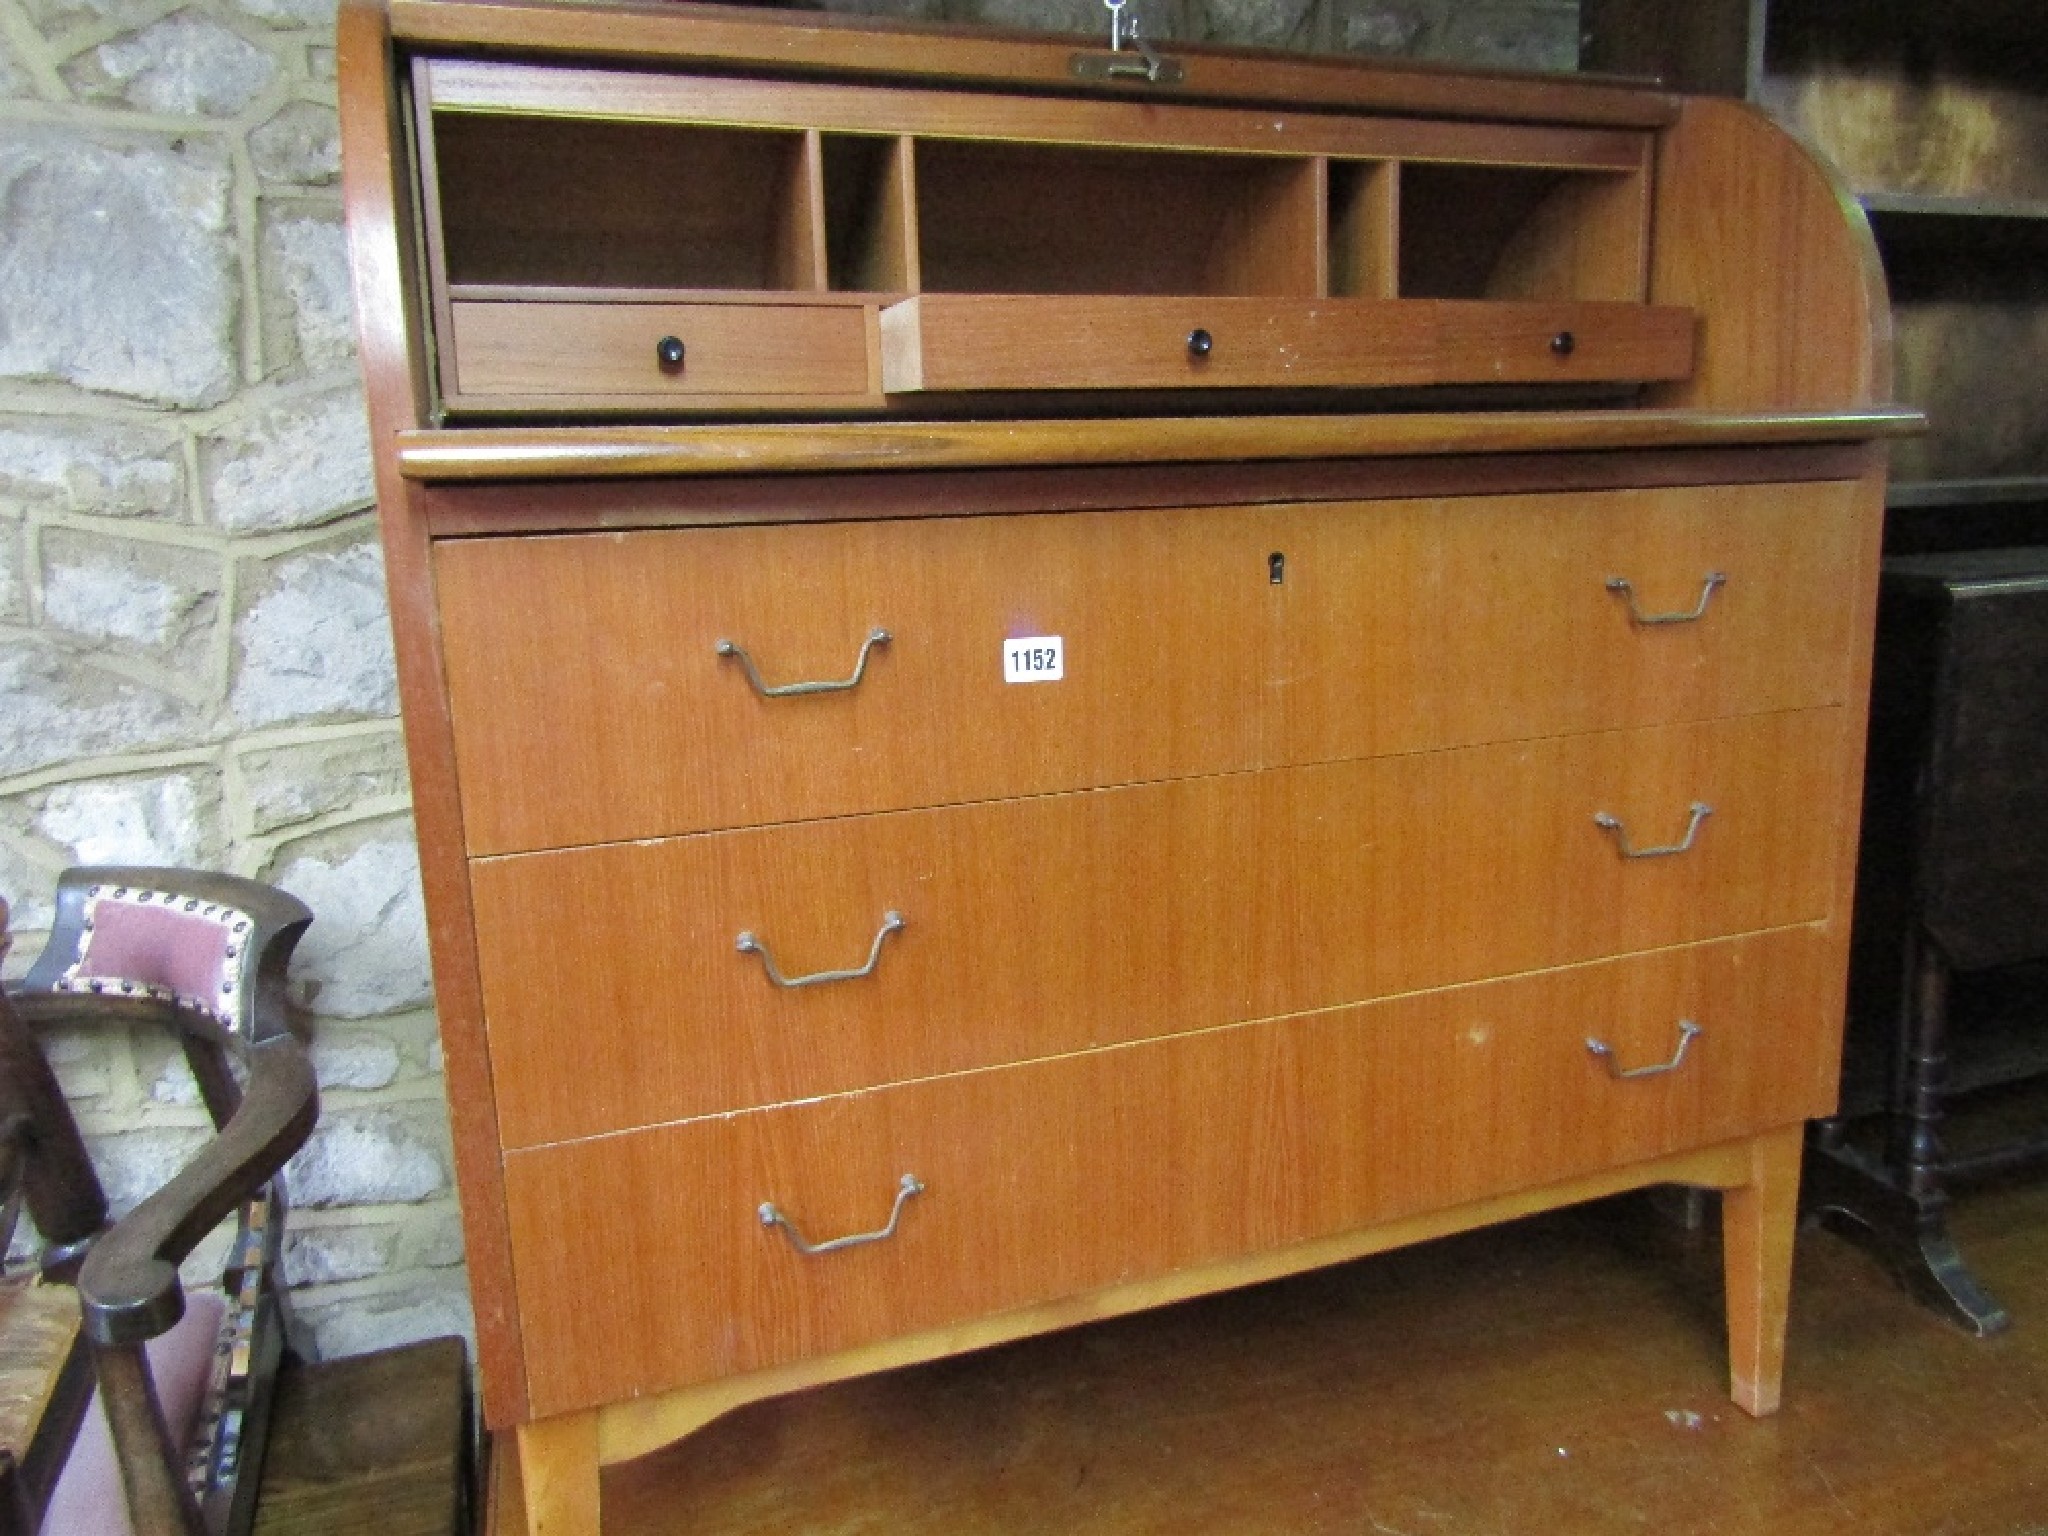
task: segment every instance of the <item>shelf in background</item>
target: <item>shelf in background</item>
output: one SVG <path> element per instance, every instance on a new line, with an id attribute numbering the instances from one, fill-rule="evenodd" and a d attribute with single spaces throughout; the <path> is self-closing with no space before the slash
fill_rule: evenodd
<path id="1" fill-rule="evenodd" d="M 2048 223 L 2048 200 L 1955 194 L 1888 192 L 1859 193 L 1856 200 L 1873 217 L 1895 217 L 1970 220 L 1993 220 Z"/>
<path id="2" fill-rule="evenodd" d="M 1971 479 L 1945 479 L 1893 482 L 1888 489 L 1886 506 L 1897 509 L 1912 509 L 2048 502 L 2048 474 Z"/>

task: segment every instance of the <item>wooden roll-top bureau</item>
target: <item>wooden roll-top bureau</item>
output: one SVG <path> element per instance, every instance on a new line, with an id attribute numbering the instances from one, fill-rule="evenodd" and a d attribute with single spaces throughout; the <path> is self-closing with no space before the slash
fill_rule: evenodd
<path id="1" fill-rule="evenodd" d="M 1198 50 L 1112 54 L 1086 39 L 940 33 L 720 8 L 350 0 L 339 53 L 351 252 L 489 1425 L 516 1435 L 531 1529 L 559 1536 L 599 1529 L 599 1473 L 749 1400 L 1238 1285 L 1660 1181 L 1723 1190 L 1733 1396 L 1755 1414 L 1777 1403 L 1802 1125 L 1834 1105 L 1885 448 L 1914 417 L 1889 405 L 1886 302 L 1861 219 L 1804 151 L 1747 108 L 1629 86 Z"/>

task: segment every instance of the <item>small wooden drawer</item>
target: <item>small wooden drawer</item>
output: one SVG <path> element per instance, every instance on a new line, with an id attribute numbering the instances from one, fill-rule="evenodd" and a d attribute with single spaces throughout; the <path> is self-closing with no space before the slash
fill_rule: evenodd
<path id="1" fill-rule="evenodd" d="M 505 1181 L 532 1408 L 538 1417 L 760 1368 L 1259 1252 L 1730 1139 L 1830 1111 L 1835 1087 L 1838 949 L 1824 928 L 1797 929 L 1319 1014 L 506 1155 Z M 766 1203 L 811 1243 L 896 1227 L 889 1238 L 807 1256 L 758 1210 Z M 600 1242 L 565 1241 L 562 1212 L 631 1212 Z M 1675 1069 L 1627 1079 L 1615 1075 L 1677 1058 L 1683 1021 L 1698 1026 Z M 905 1174 L 923 1186 L 898 1204 Z"/>
<path id="2" fill-rule="evenodd" d="M 492 854 L 1836 703 L 1847 698 L 1849 609 L 1826 595 L 1852 557 L 1854 485 L 1822 484 L 736 528 L 444 541 L 434 555 L 469 849 Z M 1059 679 L 1006 682 L 1005 651 L 1016 639 L 1061 643 Z M 766 687 L 860 679 L 841 690 L 764 698 L 746 668 Z"/>
<path id="3" fill-rule="evenodd" d="M 668 396 L 691 403 L 872 399 L 868 315 L 861 307 L 828 304 L 503 302 L 457 301 L 452 304 L 453 370 L 451 392 L 462 400 L 513 397 L 528 399 L 611 397 L 636 405 Z"/>
<path id="4" fill-rule="evenodd" d="M 1588 384 L 1683 379 L 1692 372 L 1695 322 L 1690 309 L 1615 302 L 1339 299 L 1062 297 L 928 294 L 903 300 L 882 312 L 883 383 L 886 392 L 1180 388 L 1376 388 L 1455 384 Z"/>
<path id="5" fill-rule="evenodd" d="M 1846 712 L 1830 710 L 1325 765 L 482 861 L 471 868 L 500 1137 L 508 1147 L 529 1146 L 1262 1018 L 1824 918 L 1842 831 L 1810 808 L 1835 803 Z M 618 932 L 563 943 L 565 914 L 620 913 Z M 575 1071 L 560 1071 L 564 1042 L 574 1039 Z"/>

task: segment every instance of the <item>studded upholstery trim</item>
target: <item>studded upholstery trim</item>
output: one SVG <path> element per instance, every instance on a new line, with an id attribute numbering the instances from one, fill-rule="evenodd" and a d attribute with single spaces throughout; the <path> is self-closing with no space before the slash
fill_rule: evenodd
<path id="1" fill-rule="evenodd" d="M 239 908 L 178 893 L 129 886 L 95 885 L 88 889 L 78 959 L 56 979 L 56 991 L 175 1001 L 210 1016 L 230 1030 L 239 1030 L 253 919 Z"/>

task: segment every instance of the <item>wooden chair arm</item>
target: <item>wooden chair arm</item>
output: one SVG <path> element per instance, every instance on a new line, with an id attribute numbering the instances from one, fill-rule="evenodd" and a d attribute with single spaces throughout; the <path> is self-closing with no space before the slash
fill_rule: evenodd
<path id="1" fill-rule="evenodd" d="M 317 1120 L 318 1100 L 314 1072 L 307 1052 L 293 1037 L 277 1037 L 247 1050 L 249 1076 L 240 1104 L 229 1121 L 186 1167 L 94 1243 L 78 1280 L 87 1337 L 97 1344 L 137 1345 L 170 1329 L 184 1312 L 184 1297 L 177 1267 L 218 1222 L 261 1189 L 307 1140 Z"/>

